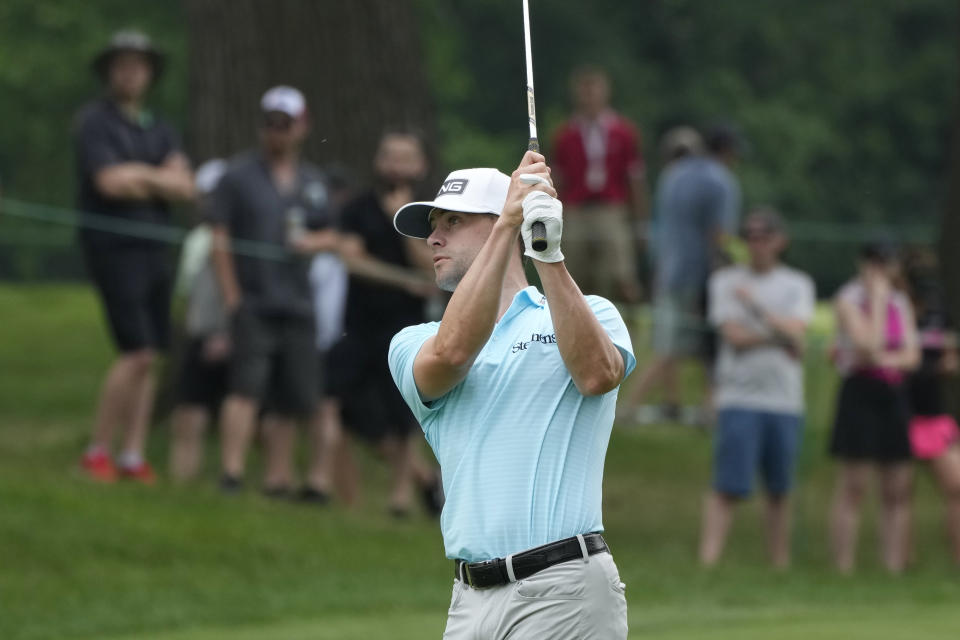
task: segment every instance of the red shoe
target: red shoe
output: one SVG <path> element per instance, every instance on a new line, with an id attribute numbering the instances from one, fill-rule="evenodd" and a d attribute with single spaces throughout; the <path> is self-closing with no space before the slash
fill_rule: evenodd
<path id="1" fill-rule="evenodd" d="M 109 455 L 105 453 L 88 453 L 83 456 L 81 463 L 81 467 L 88 477 L 98 482 L 111 483 L 116 481 L 117 477 L 117 471 Z"/>
<path id="2" fill-rule="evenodd" d="M 156 481 L 156 475 L 148 462 L 143 462 L 136 466 L 119 468 L 119 474 L 122 479 L 133 480 L 146 485 L 153 485 Z"/>

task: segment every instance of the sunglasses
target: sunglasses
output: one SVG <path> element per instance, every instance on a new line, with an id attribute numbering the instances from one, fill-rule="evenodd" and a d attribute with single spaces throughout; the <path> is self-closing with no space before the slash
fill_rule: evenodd
<path id="1" fill-rule="evenodd" d="M 280 131 L 286 131 L 290 129 L 294 123 L 294 119 L 287 115 L 282 113 L 275 113 L 268 113 L 263 115 L 262 123 L 264 128 Z"/>

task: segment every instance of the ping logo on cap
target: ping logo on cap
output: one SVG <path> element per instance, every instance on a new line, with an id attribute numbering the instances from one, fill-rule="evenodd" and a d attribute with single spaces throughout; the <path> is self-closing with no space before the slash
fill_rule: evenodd
<path id="1" fill-rule="evenodd" d="M 453 194 L 463 194 L 468 183 L 468 179 L 451 179 L 444 182 L 437 193 L 437 197 Z"/>

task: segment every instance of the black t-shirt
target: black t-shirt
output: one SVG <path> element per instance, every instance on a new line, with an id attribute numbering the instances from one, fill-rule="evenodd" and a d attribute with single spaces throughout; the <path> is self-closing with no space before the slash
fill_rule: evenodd
<path id="1" fill-rule="evenodd" d="M 181 150 L 181 141 L 171 126 L 147 112 L 143 112 L 138 122 L 131 121 L 110 99 L 99 99 L 90 103 L 80 110 L 75 121 L 74 134 L 79 191 L 77 201 L 78 210 L 89 214 L 114 217 L 126 221 L 161 224 L 169 223 L 169 204 L 161 199 L 145 200 L 121 200 L 105 198 L 96 188 L 94 178 L 97 172 L 112 165 L 129 162 L 139 162 L 159 166 L 173 153 Z M 158 247 L 157 241 L 124 234 L 122 228 L 115 228 L 114 232 L 97 227 L 105 226 L 103 220 L 85 217 L 80 232 L 80 240 L 92 248 L 103 249 L 126 247 Z M 124 224 L 118 219 L 118 227 Z"/>
<path id="2" fill-rule="evenodd" d="M 292 226 L 316 230 L 331 226 L 333 222 L 325 179 L 319 169 L 305 162 L 300 163 L 295 187 L 286 193 L 278 192 L 265 160 L 259 152 L 249 152 L 234 159 L 213 192 L 206 218 L 212 223 L 226 225 L 233 243 L 235 266 L 244 304 L 259 314 L 313 316 L 312 293 L 308 277 L 310 258 L 289 251 L 288 239 Z"/>
<path id="3" fill-rule="evenodd" d="M 394 332 L 403 327 L 424 322 L 424 300 L 395 287 L 378 284 L 366 279 L 351 276 L 346 309 L 345 326 L 347 332 L 358 330 Z M 412 267 L 406 250 L 404 238 L 394 228 L 391 218 L 383 210 L 376 194 L 371 191 L 360 196 L 344 207 L 340 220 L 341 230 L 362 236 L 369 254 L 385 262 L 408 268 Z"/>

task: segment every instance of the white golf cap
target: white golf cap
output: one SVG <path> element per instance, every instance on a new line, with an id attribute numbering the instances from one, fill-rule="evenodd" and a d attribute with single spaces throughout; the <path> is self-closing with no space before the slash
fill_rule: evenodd
<path id="1" fill-rule="evenodd" d="M 409 203 L 398 210 L 394 218 L 394 225 L 398 232 L 406 236 L 418 238 L 427 238 L 432 231 L 429 219 L 430 213 L 435 209 L 468 213 L 485 213 L 499 216 L 505 204 L 510 181 L 509 177 L 496 169 L 490 168 L 476 168 L 455 171 L 449 174 L 443 183 L 433 201 Z"/>
<path id="2" fill-rule="evenodd" d="M 298 90 L 289 86 L 277 86 L 268 90 L 263 96 L 260 103 L 261 108 L 263 112 L 281 112 L 295 119 L 299 118 L 306 113 L 306 102 L 302 93 Z"/>

